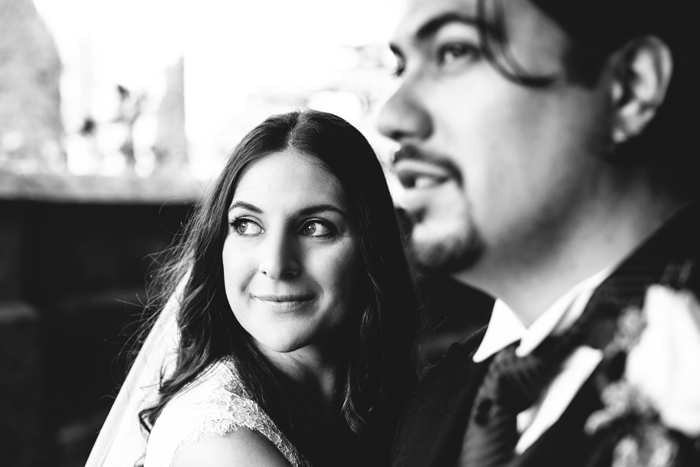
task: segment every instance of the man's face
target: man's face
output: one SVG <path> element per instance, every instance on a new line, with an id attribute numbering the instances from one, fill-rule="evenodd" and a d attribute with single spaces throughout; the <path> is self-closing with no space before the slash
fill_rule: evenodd
<path id="1" fill-rule="evenodd" d="M 509 81 L 487 58 L 478 33 L 475 0 L 410 0 L 392 41 L 402 83 L 386 104 L 379 118 L 380 131 L 402 144 L 393 164 L 406 190 L 400 202 L 413 222 L 412 245 L 419 264 L 429 269 L 442 270 L 479 285 L 516 259 L 522 262 L 551 246 L 569 228 L 568 211 L 574 209 L 588 190 L 595 189 L 595 177 L 602 161 L 594 156 L 607 139 L 609 100 L 604 81 L 588 89 L 568 81 L 563 63 L 567 55 L 568 40 L 560 28 L 526 0 L 503 0 L 508 51 L 525 70 L 537 75 L 556 76 L 554 83 L 543 87 L 529 87 Z"/>

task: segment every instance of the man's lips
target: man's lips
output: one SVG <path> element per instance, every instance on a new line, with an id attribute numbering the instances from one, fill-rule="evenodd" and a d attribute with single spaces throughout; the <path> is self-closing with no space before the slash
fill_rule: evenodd
<path id="1" fill-rule="evenodd" d="M 442 166 L 423 161 L 411 160 L 401 160 L 394 165 L 395 172 L 400 182 L 405 189 L 426 189 L 436 187 L 453 178 L 451 172 Z"/>

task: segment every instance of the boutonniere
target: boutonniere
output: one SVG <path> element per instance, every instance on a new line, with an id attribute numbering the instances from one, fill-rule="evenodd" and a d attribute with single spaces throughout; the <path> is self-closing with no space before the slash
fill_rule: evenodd
<path id="1" fill-rule="evenodd" d="M 700 437 L 700 304 L 692 292 L 653 284 L 646 292 L 643 308 L 629 308 L 620 315 L 615 336 L 604 351 L 606 362 L 622 361 L 624 367 L 621 377 L 605 378 L 605 371 L 601 380 L 601 399 L 604 407 L 590 416 L 586 425 L 587 433 L 592 434 L 609 429 L 620 436 L 613 453 L 613 467 L 661 467 L 673 465 L 679 448 L 671 429 L 692 438 Z"/>

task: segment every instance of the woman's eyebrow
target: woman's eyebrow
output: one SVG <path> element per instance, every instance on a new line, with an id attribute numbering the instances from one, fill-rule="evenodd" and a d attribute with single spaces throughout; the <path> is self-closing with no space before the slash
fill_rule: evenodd
<path id="1" fill-rule="evenodd" d="M 262 209 L 261 209 L 254 205 L 246 202 L 244 201 L 235 201 L 230 207 L 228 211 L 229 212 L 236 208 L 240 208 L 248 210 L 257 213 L 263 213 Z"/>
<path id="2" fill-rule="evenodd" d="M 334 205 L 330 204 L 318 204 L 320 205 L 315 205 L 304 208 L 299 211 L 299 215 L 309 215 L 314 214 L 325 211 L 331 211 L 335 212 L 339 214 L 343 217 L 347 219 L 348 217 L 345 211 L 338 207 Z"/>
<path id="3" fill-rule="evenodd" d="M 306 207 L 298 211 L 298 214 L 303 216 L 315 214 L 326 211 L 332 211 L 337 213 L 343 217 L 348 218 L 346 212 L 340 208 L 332 204 L 319 204 Z M 246 210 L 257 213 L 263 213 L 263 210 L 254 205 L 244 201 L 236 201 L 229 207 L 229 212 L 237 208 L 245 209 Z"/>

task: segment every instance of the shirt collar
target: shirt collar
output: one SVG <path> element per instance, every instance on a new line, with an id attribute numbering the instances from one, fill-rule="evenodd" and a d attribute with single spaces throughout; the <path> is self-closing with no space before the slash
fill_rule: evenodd
<path id="1" fill-rule="evenodd" d="M 613 264 L 577 284 L 564 294 L 544 311 L 529 328 L 525 326 L 514 311 L 503 301 L 499 299 L 496 302 L 483 340 L 473 357 L 474 362 L 481 362 L 513 343 L 520 341 L 515 353 L 521 357 L 529 354 L 550 335 L 557 335 L 562 333 L 570 327 L 581 315 L 596 288 L 615 270 Z"/>

